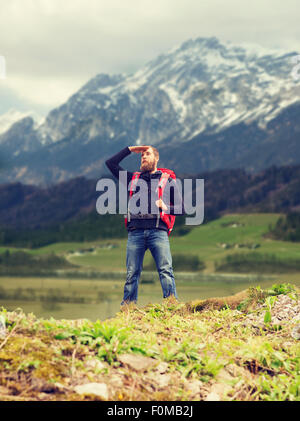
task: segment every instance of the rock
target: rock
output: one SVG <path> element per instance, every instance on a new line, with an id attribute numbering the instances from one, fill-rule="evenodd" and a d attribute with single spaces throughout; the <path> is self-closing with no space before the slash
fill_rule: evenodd
<path id="1" fill-rule="evenodd" d="M 70 390 L 70 388 L 59 382 L 55 382 L 54 385 L 59 391 L 64 391 L 62 392 Z"/>
<path id="2" fill-rule="evenodd" d="M 185 388 L 191 392 L 191 395 L 194 395 L 199 394 L 204 383 L 199 380 L 190 380 L 192 381 L 188 381 L 185 387 Z"/>
<path id="3" fill-rule="evenodd" d="M 4 339 L 5 338 L 7 333 L 6 329 L 6 325 L 5 318 L 3 315 L 0 315 L 0 339 Z"/>
<path id="4" fill-rule="evenodd" d="M 232 388 L 233 387 L 225 383 L 221 383 L 219 382 L 214 384 L 213 385 L 210 390 L 210 394 L 219 396 L 219 400 L 221 400 Z"/>
<path id="5" fill-rule="evenodd" d="M 9 388 L 8 390 L 8 388 L 4 386 L 0 386 L 0 395 L 9 395 L 11 392 Z"/>
<path id="6" fill-rule="evenodd" d="M 228 364 L 224 369 L 225 370 L 226 370 L 231 377 L 231 381 L 234 378 L 241 377 L 242 379 L 246 379 L 247 381 L 251 381 L 253 377 L 252 373 L 247 369 L 243 367 L 241 367 L 235 364 Z M 221 373 L 221 377 L 218 377 L 219 380 L 222 379 L 222 375 Z M 223 373 L 223 368 L 219 373 L 218 375 L 220 375 L 221 371 Z M 224 377 L 223 377 L 224 380 L 226 378 Z"/>
<path id="7" fill-rule="evenodd" d="M 37 393 L 39 394 L 37 395 L 40 400 L 48 400 L 49 398 L 49 394 L 43 392 L 39 392 L 41 393 Z"/>
<path id="8" fill-rule="evenodd" d="M 74 389 L 75 392 L 81 395 L 94 395 L 104 400 L 108 400 L 108 389 L 106 384 L 104 383 L 95 383 L 91 382 L 93 383 L 88 383 L 80 385 L 75 386 Z"/>
<path id="9" fill-rule="evenodd" d="M 155 369 L 161 374 L 165 373 L 168 369 L 169 367 L 167 363 L 165 362 L 160 362 L 156 367 Z"/>
<path id="10" fill-rule="evenodd" d="M 291 321 L 295 321 L 299 320 L 300 314 L 300 300 L 294 300 L 286 295 L 282 294 L 277 296 L 274 304 L 271 310 L 271 325 L 279 325 L 284 324 Z M 259 306 L 258 304 L 257 309 L 263 311 L 256 314 L 250 314 L 246 316 L 246 324 L 252 324 L 250 325 L 264 328 L 265 325 L 264 320 L 266 306 Z"/>
<path id="11" fill-rule="evenodd" d="M 95 371 L 96 370 L 101 370 L 106 367 L 105 364 L 98 359 L 96 358 L 91 358 L 93 359 L 88 359 L 85 363 L 85 367 L 88 369 Z"/>
<path id="12" fill-rule="evenodd" d="M 169 384 L 171 380 L 171 376 L 168 374 L 158 374 L 155 372 L 151 372 L 147 377 L 151 382 L 152 384 L 153 382 L 155 383 L 155 387 L 159 389 L 166 388 Z"/>
<path id="13" fill-rule="evenodd" d="M 300 324 L 295 327 L 293 329 L 291 333 L 291 335 L 294 339 L 299 340 L 300 338 Z"/>
<path id="14" fill-rule="evenodd" d="M 221 400 L 219 395 L 216 393 L 213 392 L 209 393 L 205 399 L 205 401 L 219 401 Z"/>
<path id="15" fill-rule="evenodd" d="M 110 378 L 110 385 L 112 385 L 114 387 L 121 387 L 123 386 L 123 382 L 122 378 L 118 375 L 112 375 Z"/>
<path id="16" fill-rule="evenodd" d="M 230 368 L 227 370 L 224 368 L 220 370 L 217 376 L 217 379 L 221 381 L 229 382 L 232 381 L 233 377 L 231 373 Z"/>
<path id="17" fill-rule="evenodd" d="M 169 384 L 171 379 L 170 375 L 166 374 L 162 374 L 155 377 L 155 380 L 159 388 L 164 388 Z"/>
<path id="18" fill-rule="evenodd" d="M 156 362 L 154 359 L 147 357 L 139 355 L 129 354 L 123 354 L 118 357 L 118 360 L 124 365 L 126 365 L 132 369 L 136 371 L 145 371 L 152 367 Z"/>
<path id="19" fill-rule="evenodd" d="M 31 390 L 37 391 L 45 393 L 55 393 L 59 391 L 58 387 L 54 384 L 56 383 L 51 383 L 41 378 L 33 377 L 31 379 Z"/>
<path id="20" fill-rule="evenodd" d="M 282 319 L 280 317 L 280 319 L 276 317 L 273 317 L 271 321 L 272 323 L 272 325 L 279 325 L 280 324 Z"/>
<path id="21" fill-rule="evenodd" d="M 167 374 L 163 374 L 159 376 L 157 380 L 159 387 L 162 388 L 166 387 L 170 382 L 171 378 L 171 376 Z"/>

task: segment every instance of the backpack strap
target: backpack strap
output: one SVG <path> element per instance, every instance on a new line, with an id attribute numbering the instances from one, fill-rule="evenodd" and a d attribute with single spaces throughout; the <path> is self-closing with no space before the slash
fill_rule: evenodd
<path id="1" fill-rule="evenodd" d="M 135 172 L 134 171 L 131 181 L 129 194 L 131 198 L 133 194 L 133 193 L 136 189 L 136 186 L 139 178 L 141 174 L 141 172 L 137 172 L 139 171 Z M 130 222 L 129 202 L 128 200 L 127 215 L 127 221 Z"/>
<path id="2" fill-rule="evenodd" d="M 167 173 L 171 176 L 170 177 L 176 180 L 176 175 L 174 171 L 166 168 L 157 168 L 157 170 L 162 172 L 163 173 Z"/>
<path id="3" fill-rule="evenodd" d="M 156 190 L 157 193 L 158 191 L 158 199 L 162 198 L 163 194 L 163 192 L 170 176 L 170 174 L 165 172 L 162 173 L 162 174 Z M 156 228 L 158 228 L 159 225 L 160 213 L 158 213 L 157 218 L 156 224 Z M 162 215 L 164 215 L 164 210 L 162 210 Z"/>

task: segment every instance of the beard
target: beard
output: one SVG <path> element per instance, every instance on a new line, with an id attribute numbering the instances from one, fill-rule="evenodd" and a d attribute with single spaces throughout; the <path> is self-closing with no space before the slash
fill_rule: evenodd
<path id="1" fill-rule="evenodd" d="M 141 163 L 140 170 L 143 171 L 150 171 L 148 172 L 154 171 L 155 167 L 155 162 L 154 160 L 151 162 L 146 162 L 142 164 Z"/>

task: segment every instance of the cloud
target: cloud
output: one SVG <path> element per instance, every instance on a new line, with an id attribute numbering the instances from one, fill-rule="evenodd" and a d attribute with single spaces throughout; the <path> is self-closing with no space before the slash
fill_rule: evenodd
<path id="1" fill-rule="evenodd" d="M 244 42 L 254 42 L 266 47 L 281 47 L 291 51 L 297 49 L 300 32 L 297 13 L 298 7 L 297 0 L 263 0 L 254 0 L 250 3 L 245 0 L 150 0 L 55 0 L 12 0 L 0 3 L 0 12 L 2 19 L 0 27 L 0 55 L 5 56 L 7 65 L 7 79 L 1 82 L 3 90 L 3 84 L 21 97 L 37 107 L 51 108 L 63 102 L 92 77 L 99 73 L 131 73 L 153 58 L 190 38 L 201 36 L 217 36 L 221 41 Z"/>

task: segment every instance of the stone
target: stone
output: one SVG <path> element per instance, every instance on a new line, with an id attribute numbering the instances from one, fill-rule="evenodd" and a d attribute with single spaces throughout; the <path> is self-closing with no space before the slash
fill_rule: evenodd
<path id="1" fill-rule="evenodd" d="M 219 396 L 219 400 L 223 399 L 223 398 L 232 388 L 231 386 L 225 383 L 221 383 L 220 382 L 213 384 L 210 390 L 210 394 Z"/>
<path id="2" fill-rule="evenodd" d="M 3 315 L 0 315 L 0 338 L 1 340 L 5 338 L 7 333 L 6 328 L 6 324 L 5 319 Z"/>
<path id="3" fill-rule="evenodd" d="M 123 386 L 123 382 L 122 378 L 118 375 L 112 375 L 110 378 L 110 384 L 114 387 L 121 387 Z"/>
<path id="4" fill-rule="evenodd" d="M 165 373 L 168 369 L 169 367 L 167 363 L 165 362 L 160 362 L 156 367 L 155 369 L 161 374 Z"/>
<path id="5" fill-rule="evenodd" d="M 88 383 L 80 385 L 75 386 L 74 389 L 75 392 L 81 395 L 94 395 L 102 399 L 103 400 L 108 400 L 108 389 L 106 384 L 104 383 L 97 383 L 91 382 L 93 383 Z"/>
<path id="6" fill-rule="evenodd" d="M 155 377 L 155 380 L 159 388 L 164 388 L 169 384 L 171 379 L 170 375 L 166 374 L 162 374 Z"/>
<path id="7" fill-rule="evenodd" d="M 155 360 L 149 357 L 141 356 L 142 355 L 127 354 L 123 354 L 118 357 L 118 360 L 124 365 L 126 365 L 132 369 L 136 371 L 145 371 L 152 367 L 156 362 Z"/>
<path id="8" fill-rule="evenodd" d="M 213 392 L 209 393 L 205 399 L 205 401 L 219 401 L 221 400 L 219 395 L 216 393 Z"/>
<path id="9" fill-rule="evenodd" d="M 249 370 L 248 370 L 243 367 L 238 366 L 234 364 L 228 364 L 224 369 L 220 370 L 220 371 L 218 375 L 218 380 L 223 380 L 227 381 L 234 378 L 239 377 L 250 380 L 252 379 L 252 375 Z M 223 370 L 227 371 L 230 377 L 227 377 L 227 380 L 225 380 L 226 375 L 224 374 Z"/>
<path id="10" fill-rule="evenodd" d="M 41 393 L 37 393 L 39 394 L 37 395 L 40 400 L 48 400 L 49 398 L 49 394 L 43 392 L 39 392 Z"/>
<path id="11" fill-rule="evenodd" d="M 98 359 L 97 358 L 94 358 L 86 360 L 85 365 L 86 368 L 96 371 L 94 370 L 101 370 L 105 368 L 106 367 L 105 364 Z"/>
<path id="12" fill-rule="evenodd" d="M 191 392 L 191 395 L 194 395 L 199 394 L 204 383 L 199 380 L 190 380 L 192 381 L 188 381 L 185 387 L 187 390 Z"/>
<path id="13" fill-rule="evenodd" d="M 281 294 L 281 295 L 276 296 L 276 300 L 271 310 L 271 324 L 274 325 L 284 324 L 291 321 L 295 321 L 299 320 L 300 314 L 300 301 L 291 299 L 289 296 Z M 264 305 L 260 306 L 258 304 L 257 309 L 262 310 L 262 312 L 256 315 L 250 314 L 246 316 L 246 324 L 249 323 L 255 326 L 264 328 L 265 324 L 264 319 L 266 308 Z"/>
<path id="14" fill-rule="evenodd" d="M 10 394 L 10 390 L 4 386 L 0 386 L 0 395 L 8 395 Z"/>
<path id="15" fill-rule="evenodd" d="M 231 373 L 230 368 L 227 370 L 224 368 L 220 370 L 217 376 L 217 379 L 221 381 L 229 382 L 232 381 L 233 377 Z"/>
<path id="16" fill-rule="evenodd" d="M 292 329 L 291 335 L 294 339 L 299 340 L 300 340 L 300 324 L 298 325 Z"/>
<path id="17" fill-rule="evenodd" d="M 152 385 L 159 389 L 166 388 L 169 384 L 171 380 L 171 376 L 168 374 L 159 374 L 155 372 L 151 372 L 147 375 L 147 379 L 149 379 L 152 384 L 154 383 L 156 384 Z"/>
<path id="18" fill-rule="evenodd" d="M 54 385 L 59 391 L 65 391 L 70 390 L 70 388 L 59 382 L 55 382 Z"/>

